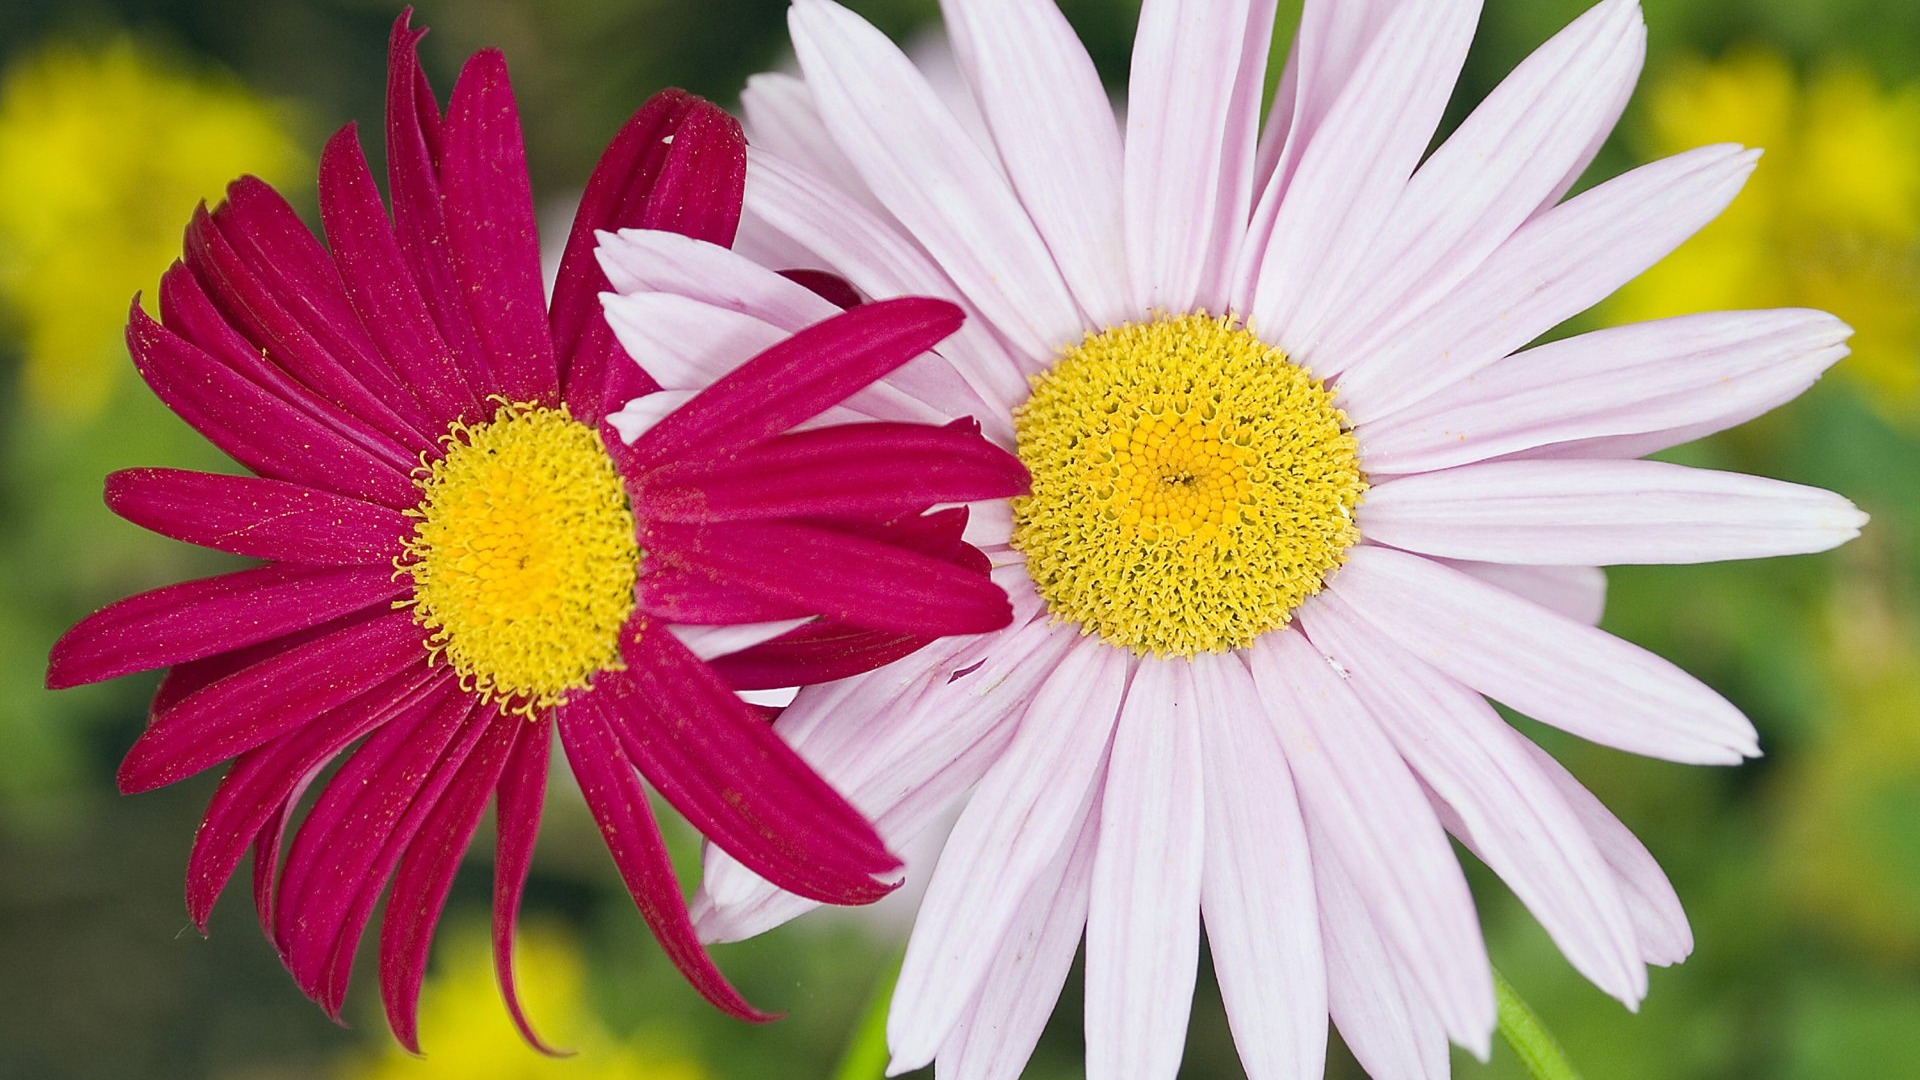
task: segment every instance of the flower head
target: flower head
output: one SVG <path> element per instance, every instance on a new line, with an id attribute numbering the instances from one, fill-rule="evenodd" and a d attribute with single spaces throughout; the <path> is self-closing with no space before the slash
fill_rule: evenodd
<path id="1" fill-rule="evenodd" d="M 938 1060 L 943 1078 L 1017 1075 L 1085 936 L 1088 1076 L 1172 1077 L 1179 1065 L 1203 919 L 1229 1018 L 1250 1077 L 1319 1076 L 1328 1015 L 1375 1076 L 1444 1076 L 1448 1039 L 1484 1055 L 1495 1019 L 1490 970 L 1450 832 L 1509 882 L 1580 971 L 1630 1005 L 1646 993 L 1645 965 L 1677 962 L 1692 944 L 1674 893 L 1643 848 L 1558 765 L 1500 719 L 1489 698 L 1592 741 L 1676 761 L 1731 764 L 1758 752 L 1754 729 L 1732 705 L 1667 662 L 1597 629 L 1606 564 L 1726 559 L 1822 550 L 1852 537 L 1864 519 L 1844 498 L 1789 484 L 1635 459 L 1759 414 L 1800 392 L 1843 353 L 1847 327 L 1817 311 L 1696 315 L 1524 347 L 1654 263 L 1725 207 L 1756 156 L 1731 145 L 1689 151 L 1564 199 L 1619 115 L 1641 66 L 1645 27 L 1632 0 L 1604 0 L 1530 57 L 1429 154 L 1480 14 L 1476 0 L 1410 3 L 1310 0 L 1265 131 L 1258 116 L 1275 6 L 1270 0 L 1146 0 L 1136 39 L 1124 137 L 1084 49 L 1048 0 L 952 0 L 943 7 L 969 93 L 949 104 L 877 30 L 829 0 L 796 0 L 789 17 L 802 76 L 757 78 L 743 99 L 755 133 L 741 250 L 769 263 L 833 271 L 866 296 L 942 295 L 971 315 L 932 366 L 884 382 L 919 406 L 973 414 L 1030 468 L 1033 487 L 976 530 L 1017 610 L 1007 630 L 929 648 L 871 674 L 805 690 L 775 726 L 897 841 L 971 791 L 930 880 L 893 1001 L 888 1031 L 897 1071 Z M 711 849 L 695 917 L 707 937 L 743 938 L 806 908 Z M 735 256 L 677 283 L 639 269 L 612 277 L 632 314 L 776 289 L 776 276 Z M 634 235 L 612 242 L 608 263 L 638 267 L 686 244 Z"/>
<path id="2" fill-rule="evenodd" d="M 781 885 L 823 902 L 860 903 L 883 895 L 896 862 L 865 820 L 786 748 L 703 655 L 791 684 L 865 669 L 943 634 L 995 630 L 1010 613 L 980 554 L 962 542 L 966 511 L 929 508 L 1021 491 L 1021 467 L 965 424 L 800 427 L 950 334 L 962 316 L 937 299 L 877 303 L 798 329 L 694 393 L 660 396 L 599 319 L 595 229 L 662 226 L 703 247 L 730 242 L 738 220 L 744 146 L 736 124 L 712 106 L 677 91 L 656 96 L 623 127 L 589 182 L 550 307 L 545 299 L 518 117 L 501 55 L 487 50 L 468 61 L 443 118 L 416 60 L 418 37 L 403 14 L 392 34 L 387 141 L 391 219 L 350 126 L 328 143 L 319 175 L 325 249 L 270 186 L 247 177 L 188 227 L 185 256 L 162 279 L 160 322 L 134 306 L 127 335 L 138 369 L 165 403 L 255 476 L 140 469 L 110 476 L 106 500 L 123 517 L 177 539 L 265 561 L 262 566 L 130 597 L 82 621 L 54 647 L 47 681 L 62 687 L 168 666 L 149 724 L 119 769 L 123 791 L 148 791 L 234 758 L 196 839 L 188 870 L 188 910 L 200 925 L 250 844 L 260 919 L 302 989 L 338 1015 L 357 943 L 389 878 L 393 881 L 381 934 L 381 980 L 390 1024 L 409 1048 L 429 942 L 461 856 L 490 797 L 497 802 L 496 952 L 509 1005 L 531 1041 L 513 993 L 510 942 L 539 820 L 554 730 L 637 905 L 682 972 L 720 1008 L 754 1018 L 696 941 L 636 769 L 705 834 Z M 288 816 L 316 774 L 357 742 L 285 847 Z M 633 397 L 657 406 L 651 424 L 622 438 L 598 419 Z M 836 463 L 878 455 L 883 464 L 850 476 Z"/>

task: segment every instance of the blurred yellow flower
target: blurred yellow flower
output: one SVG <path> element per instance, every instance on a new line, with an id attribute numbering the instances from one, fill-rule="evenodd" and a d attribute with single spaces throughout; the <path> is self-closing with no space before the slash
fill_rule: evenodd
<path id="1" fill-rule="evenodd" d="M 1871 398 L 1890 418 L 1920 424 L 1920 83 L 1889 92 L 1856 66 L 1832 65 L 1803 80 L 1777 53 L 1745 47 L 1714 63 L 1694 58 L 1678 63 L 1653 85 L 1645 105 L 1646 154 L 1663 155 L 1714 142 L 1736 142 L 1766 148 L 1766 159 L 1730 209 L 1678 252 L 1624 288 L 1612 303 L 1611 318 L 1638 320 L 1706 309 L 1804 306 L 1830 310 L 1855 327 L 1853 354 L 1836 369 L 1863 383 Z"/>
<path id="2" fill-rule="evenodd" d="M 658 1043 L 617 1039 L 593 1013 L 587 1001 L 584 962 L 574 941 L 557 930 L 535 926 L 521 929 L 514 965 L 531 1019 L 551 1045 L 577 1051 L 571 1057 L 545 1057 L 526 1045 L 512 1026 L 496 989 L 489 937 L 478 927 L 447 937 L 441 973 L 427 982 L 422 998 L 421 1029 L 425 1057 L 415 1057 L 388 1040 L 383 1054 L 354 1062 L 340 1072 L 341 1080 L 536 1080 L 565 1077 L 571 1080 L 704 1080 L 699 1064 L 671 1053 Z"/>
<path id="3" fill-rule="evenodd" d="M 33 404 L 75 419 L 97 415 L 127 363 L 121 337 L 129 301 L 135 291 L 150 291 L 178 251 L 182 231 L 197 200 L 216 197 L 228 180 L 249 171 L 284 187 L 309 173 L 284 109 L 258 99 L 230 78 L 193 71 L 123 37 L 99 49 L 58 43 L 16 60 L 0 83 L 0 303 L 23 340 L 25 393 Z"/>

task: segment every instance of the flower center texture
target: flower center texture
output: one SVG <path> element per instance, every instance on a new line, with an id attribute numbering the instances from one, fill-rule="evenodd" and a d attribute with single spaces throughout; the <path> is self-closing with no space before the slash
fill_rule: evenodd
<path id="1" fill-rule="evenodd" d="M 1138 654 L 1188 656 L 1237 648 L 1287 624 L 1295 607 L 1318 590 L 1359 537 L 1353 515 L 1368 484 L 1358 466 L 1356 443 L 1330 393 L 1313 376 L 1231 319 L 1197 313 L 1117 326 L 1090 334 L 1034 380 L 1032 395 L 1014 412 L 1018 454 L 1032 475 L 1031 495 L 1014 500 L 1013 545 L 1025 554 L 1027 570 L 1051 612 Z"/>
<path id="2" fill-rule="evenodd" d="M 503 402 L 491 421 L 475 425 L 455 422 L 441 441 L 444 453 L 415 471 L 422 501 L 408 513 L 417 523 L 395 568 L 413 578 L 413 617 L 427 629 L 429 652 L 451 664 L 466 689 L 526 713 L 563 703 L 570 692 L 585 688 L 596 673 L 620 668 L 620 632 L 635 606 L 634 587 L 641 554 L 625 486 L 598 433 L 561 409 Z"/>

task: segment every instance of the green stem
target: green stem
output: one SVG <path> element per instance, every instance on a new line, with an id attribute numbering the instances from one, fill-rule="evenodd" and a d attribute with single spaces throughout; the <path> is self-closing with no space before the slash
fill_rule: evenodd
<path id="1" fill-rule="evenodd" d="M 1503 1039 L 1523 1063 L 1534 1080 L 1580 1080 L 1580 1076 L 1559 1044 L 1537 1016 L 1496 969 L 1493 973 L 1497 999 L 1498 1029 Z"/>
<path id="2" fill-rule="evenodd" d="M 897 959 L 887 966 L 878 982 L 833 1075 L 833 1080 L 878 1080 L 883 1077 L 890 1059 L 886 1036 L 886 1024 L 891 997 L 902 963 Z"/>

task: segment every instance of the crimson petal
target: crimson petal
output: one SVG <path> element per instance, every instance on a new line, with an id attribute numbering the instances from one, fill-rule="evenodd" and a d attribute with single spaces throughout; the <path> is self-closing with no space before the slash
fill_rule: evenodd
<path id="1" fill-rule="evenodd" d="M 726 460 L 676 463 L 646 476 L 636 492 L 636 511 L 642 518 L 696 522 L 715 522 L 797 516 L 889 516 L 921 510 L 937 502 L 967 502 L 1025 494 L 1028 474 L 1016 458 L 981 437 L 971 420 L 940 428 L 901 423 L 863 423 L 797 432 L 772 439 Z"/>
<path id="2" fill-rule="evenodd" d="M 350 566 L 389 565 L 402 551 L 414 525 L 395 509 L 284 481 L 160 468 L 123 470 L 107 477 L 104 500 L 112 511 L 135 524 L 177 540 L 243 556 L 300 564 Z"/>
<path id="3" fill-rule="evenodd" d="M 167 586 L 120 600 L 84 619 L 59 639 L 50 651 L 47 687 L 64 688 L 194 660 L 265 641 L 388 601 L 405 592 L 388 567 L 319 567 L 270 565 Z"/>
<path id="4" fill-rule="evenodd" d="M 525 1041 L 545 1054 L 560 1055 L 537 1034 L 523 1009 L 514 972 L 513 948 L 521 902 L 529 874 L 544 802 L 552 736 L 547 724 L 527 725 L 513 750 L 497 788 L 495 876 L 493 894 L 493 950 L 498 983 L 511 1019 Z"/>
<path id="5" fill-rule="evenodd" d="M 989 632 L 1005 626 L 1011 619 L 1011 606 L 1004 591 L 979 571 L 855 534 L 790 521 L 751 521 L 702 526 L 649 522 L 641 546 L 650 553 L 670 551 L 670 559 L 704 572 L 736 592 L 864 628 L 940 636 Z"/>
<path id="6" fill-rule="evenodd" d="M 638 776 L 615 736 L 593 712 L 564 706 L 555 713 L 560 738 L 582 792 L 634 902 L 665 952 L 694 988 L 716 1007 L 734 1017 L 757 1022 L 776 1018 L 752 1007 L 725 979 L 697 938 L 665 847 Z"/>
<path id="7" fill-rule="evenodd" d="M 795 333 L 722 377 L 640 436 L 632 446 L 638 462 L 654 468 L 676 459 L 723 457 L 737 449 L 776 436 L 815 416 L 925 352 L 959 328 L 965 316 L 957 306 L 942 300 L 908 297 L 874 302 L 842 313 Z"/>
<path id="8" fill-rule="evenodd" d="M 628 671 L 604 677 L 581 704 L 597 709 L 642 773 L 699 831 L 770 882 L 797 894 L 826 903 L 859 904 L 875 901 L 895 887 L 873 879 L 900 867 L 866 819 L 816 774 L 710 670 L 664 629 L 654 628 L 629 639 L 622 648 Z"/>
<path id="9" fill-rule="evenodd" d="M 503 56 L 496 50 L 483 50 L 469 59 L 455 87 L 449 107 L 440 177 L 451 261 L 479 341 L 497 378 L 490 389 L 511 401 L 554 404 L 558 373 L 546 312 L 539 244 L 520 123 Z"/>
<path id="10" fill-rule="evenodd" d="M 129 751 L 117 775 L 122 793 L 131 794 L 168 785 L 261 744 L 314 719 L 425 658 L 420 629 L 406 613 L 389 613 L 356 623 L 284 652 L 206 686 L 157 716 Z"/>

